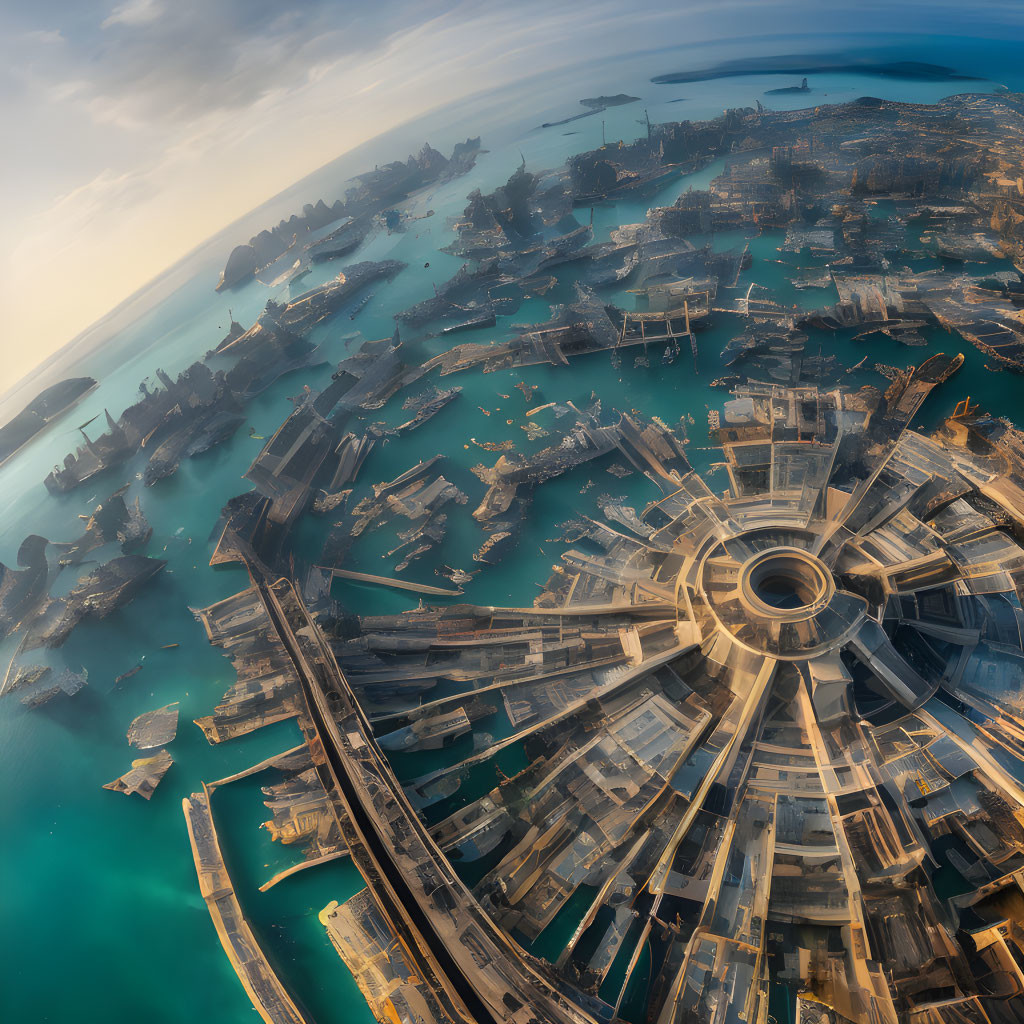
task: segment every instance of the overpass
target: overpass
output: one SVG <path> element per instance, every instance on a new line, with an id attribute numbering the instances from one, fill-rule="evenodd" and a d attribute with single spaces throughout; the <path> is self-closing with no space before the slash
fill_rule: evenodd
<path id="1" fill-rule="evenodd" d="M 370 725 L 328 646 L 291 583 L 284 578 L 271 585 L 250 567 L 258 594 L 294 666 L 306 713 L 305 729 L 315 765 L 357 868 L 366 880 L 380 910 L 446 1014 L 454 1020 L 487 1024 L 595 1024 L 594 1019 L 530 964 L 527 955 L 496 925 L 454 871 L 413 809 L 374 740 Z"/>

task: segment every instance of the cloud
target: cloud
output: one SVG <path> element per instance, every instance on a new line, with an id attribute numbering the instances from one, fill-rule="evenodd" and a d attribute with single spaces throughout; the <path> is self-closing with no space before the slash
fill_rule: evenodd
<path id="1" fill-rule="evenodd" d="M 40 260 L 54 260 L 96 229 L 106 230 L 106 223 L 115 210 L 121 221 L 130 218 L 134 210 L 156 194 L 158 188 L 149 171 L 133 170 L 119 173 L 107 168 L 90 180 L 56 198 L 53 204 L 30 220 L 26 237 L 13 253 L 15 260 L 31 263 Z"/>
<path id="2" fill-rule="evenodd" d="M 53 45 L 65 42 L 64 37 L 59 30 L 49 29 L 35 29 L 25 33 L 24 39 L 30 43 L 40 43 L 48 45 Z"/>
<path id="3" fill-rule="evenodd" d="M 104 30 L 118 25 L 138 26 L 150 23 L 158 19 L 164 12 L 162 5 L 156 0 L 130 0 L 114 8 L 109 15 L 100 25 Z"/>
<path id="4" fill-rule="evenodd" d="M 155 120 L 166 124 L 179 123 L 212 109 L 240 110 L 248 107 L 269 92 L 301 85 L 312 66 L 374 49 L 394 33 L 435 13 L 440 0 L 379 0 L 360 7 L 324 0 L 180 0 L 162 7 L 159 0 L 128 0 L 103 19 L 101 28 L 119 27 L 122 31 L 104 32 L 80 53 L 81 64 L 56 70 L 61 77 L 70 73 L 90 80 L 89 101 L 101 101 L 94 109 L 105 110 L 115 102 L 125 120 Z"/>

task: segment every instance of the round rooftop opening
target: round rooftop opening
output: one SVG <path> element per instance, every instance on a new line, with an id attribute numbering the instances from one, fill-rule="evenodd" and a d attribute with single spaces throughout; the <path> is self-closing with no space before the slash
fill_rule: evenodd
<path id="1" fill-rule="evenodd" d="M 831 575 L 818 559 L 803 550 L 791 548 L 777 548 L 764 551 L 750 559 L 744 567 L 742 587 L 745 596 L 753 610 L 766 615 L 786 617 L 811 609 L 831 596 L 833 585 Z"/>
<path id="2" fill-rule="evenodd" d="M 783 573 L 775 573 L 760 578 L 754 585 L 754 592 L 764 603 L 780 609 L 792 609 L 802 607 L 810 603 L 811 596 L 802 580 Z"/>

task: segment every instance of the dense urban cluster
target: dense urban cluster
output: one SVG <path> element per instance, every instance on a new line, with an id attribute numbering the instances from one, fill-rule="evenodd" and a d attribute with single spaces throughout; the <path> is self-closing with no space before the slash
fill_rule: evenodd
<path id="1" fill-rule="evenodd" d="M 767 1022 L 784 988 L 797 1024 L 1012 1024 L 1024 1013 L 1024 434 L 949 389 L 971 344 L 1006 373 L 1024 370 L 1024 95 L 959 95 L 932 106 L 869 100 L 788 112 L 736 108 L 711 121 L 648 125 L 646 137 L 580 154 L 558 169 L 520 167 L 493 193 L 471 192 L 446 251 L 465 263 L 432 297 L 399 311 L 393 337 L 359 341 L 320 390 L 304 388 L 245 473 L 250 487 L 224 507 L 211 564 L 244 564 L 252 585 L 196 614 L 238 678 L 199 726 L 212 744 L 294 717 L 303 743 L 190 797 L 184 808 L 202 892 L 224 947 L 258 1012 L 271 1023 L 310 1020 L 249 927 L 221 854 L 210 796 L 239 777 L 261 775 L 272 839 L 301 849 L 301 861 L 270 879 L 350 857 L 367 888 L 319 917 L 379 1021 L 613 1022 L 642 969 L 649 1024 Z M 402 263 L 364 260 L 230 332 L 204 360 L 152 390 L 49 474 L 47 488 L 63 493 L 143 452 L 150 486 L 243 424 L 246 405 L 278 377 L 325 361 L 310 332 L 343 312 L 355 318 L 370 286 L 401 273 Z M 356 500 L 368 458 L 466 398 L 439 379 L 545 364 L 567 373 L 582 359 L 604 361 L 615 376 L 657 361 L 667 373 L 715 375 L 723 401 L 708 413 L 708 441 L 721 455 L 712 479 L 692 468 L 693 422 L 563 400 L 533 403 L 534 386 L 518 384 L 528 408 L 525 444 L 482 443 L 476 494 L 447 479 L 444 454 L 418 461 Z M 72 543 L 27 538 L 16 570 L 0 567 L 0 630 L 26 636 L 4 687 L 34 703 L 83 686 L 32 666 L 31 650 L 61 643 L 82 618 L 106 615 L 157 574 L 163 562 L 131 553 L 148 530 L 142 510 L 114 494 Z M 479 138 L 445 158 L 431 149 L 361 177 L 343 202 L 313 206 L 232 252 L 219 285 L 300 278 L 315 263 L 352 254 L 373 229 L 401 230 L 408 196 L 471 168 Z M 529 608 L 459 602 L 466 584 L 515 552 L 543 485 L 584 465 L 649 482 L 646 506 L 602 495 L 599 518 L 565 510 L 560 558 Z M 792 307 L 753 283 L 749 245 L 722 249 L 709 235 L 784 230 L 779 256 L 800 254 L 796 288 L 834 286 L 836 302 L 816 309 Z M 904 367 L 878 363 L 887 386 L 854 388 L 821 334 L 886 335 L 890 350 L 919 347 L 936 327 L 949 331 L 946 351 Z M 169 766 L 178 712 L 166 706 L 133 723 L 128 740 L 148 754 L 111 787 L 148 796 Z M 723 157 L 723 172 L 596 242 L 588 207 L 647 193 Z M 408 341 L 485 330 L 554 289 L 568 270 L 575 296 L 501 341 L 454 344 L 427 358 Z M 397 615 L 365 614 L 334 599 L 336 577 L 420 595 Z M 400 524 L 391 573 L 357 571 L 352 555 L 383 522 Z M 115 539 L 122 549 L 61 597 L 49 596 L 54 576 Z M 482 532 L 461 566 L 441 564 L 437 551 L 455 522 Z M 453 748 L 464 754 L 409 780 L 396 769 L 407 754 Z M 951 412 L 935 430 L 917 429 L 914 418 L 935 388 L 948 392 Z M 319 551 L 296 553 L 296 529 L 305 516 L 330 520 Z M 701 347 L 706 326 L 727 321 L 737 329 L 723 353 Z M 545 930 L 564 913 L 578 922 L 558 950 L 543 947 Z M 446 587 L 406 575 L 412 564 L 433 569 Z M 397 427 L 368 417 L 386 406 L 403 410 Z M 608 298 L 628 284 L 635 309 Z"/>

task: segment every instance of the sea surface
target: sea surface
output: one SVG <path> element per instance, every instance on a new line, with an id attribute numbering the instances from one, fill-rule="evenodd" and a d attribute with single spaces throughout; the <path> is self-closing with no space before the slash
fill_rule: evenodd
<path id="1" fill-rule="evenodd" d="M 291 410 L 286 397 L 327 382 L 334 365 L 365 339 L 391 336 L 394 313 L 430 295 L 461 263 L 437 251 L 454 237 L 449 225 L 472 189 L 492 190 L 524 160 L 531 171 L 559 166 L 571 154 L 647 132 L 645 122 L 706 118 L 759 99 L 774 110 L 843 101 L 866 95 L 930 103 L 957 92 L 1024 87 L 1015 44 L 959 38 L 899 38 L 883 51 L 875 38 L 745 40 L 716 48 L 657 50 L 591 66 L 574 54 L 571 66 L 513 89 L 477 96 L 390 133 L 313 174 L 209 242 L 81 339 L 47 372 L 53 378 L 91 374 L 101 385 L 0 470 L 0 561 L 13 567 L 19 543 L 29 532 L 71 541 L 95 505 L 126 482 L 155 530 L 147 554 L 168 559 L 167 570 L 131 604 L 102 622 L 82 624 L 52 661 L 89 672 L 89 686 L 74 697 L 29 710 L 10 697 L 0 703 L 0 878 L 0 1020 L 7 1022 L 251 1022 L 257 1019 L 217 940 L 197 884 L 181 807 L 183 796 L 298 743 L 295 724 L 282 723 L 220 746 L 210 746 L 192 720 L 209 712 L 234 679 L 230 663 L 208 644 L 191 611 L 235 593 L 249 582 L 243 571 L 208 567 L 219 510 L 249 484 L 241 478 L 263 442 Z M 159 367 L 174 375 L 218 343 L 233 317 L 249 327 L 269 298 L 286 299 L 289 293 L 254 282 L 224 295 L 213 290 L 230 247 L 311 201 L 340 198 L 351 175 L 417 150 L 425 140 L 447 154 L 455 142 L 477 134 L 487 150 L 471 173 L 409 201 L 410 213 L 435 212 L 396 234 L 378 233 L 346 260 L 317 266 L 295 290 L 316 286 L 356 259 L 398 258 L 409 265 L 392 283 L 374 287 L 374 297 L 352 321 L 345 315 L 316 330 L 329 364 L 283 378 L 248 407 L 246 423 L 228 444 L 182 464 L 176 476 L 144 489 L 140 459 L 64 496 L 48 495 L 42 478 L 77 442 L 76 426 L 108 409 L 116 418 Z M 709 383 L 721 373 L 719 351 L 744 326 L 739 319 L 721 315 L 699 335 L 699 373 L 686 352 L 667 368 L 653 350 L 650 367 L 635 368 L 631 351 L 615 371 L 604 355 L 575 360 L 570 368 L 540 367 L 445 378 L 465 390 L 424 429 L 375 449 L 363 469 L 356 496 L 438 451 L 449 457 L 443 472 L 470 497 L 450 514 L 451 531 L 442 548 L 405 572 L 410 579 L 437 583 L 433 567 L 444 562 L 469 569 L 484 535 L 469 514 L 484 490 L 470 468 L 498 457 L 471 443 L 511 440 L 527 454 L 551 440 L 527 441 L 520 381 L 539 386 L 532 403 L 602 400 L 605 409 L 636 409 L 688 430 L 693 464 L 711 473 L 718 454 L 707 447 L 707 411 L 727 396 Z M 260 787 L 273 779 L 259 775 L 217 790 L 212 802 L 229 867 L 251 922 L 289 985 L 320 1024 L 359 1024 L 373 1020 L 316 916 L 328 902 L 352 896 L 363 884 L 351 864 L 336 862 L 297 874 L 263 894 L 258 886 L 297 857 L 269 839 Z M 596 497 L 609 493 L 641 508 L 654 494 L 637 473 L 622 480 L 588 466 L 541 486 L 516 553 L 473 579 L 464 599 L 488 605 L 529 605 L 560 553 L 556 525 L 574 512 L 596 514 Z M 747 76 L 680 85 L 652 85 L 650 77 L 741 55 L 840 51 L 942 63 L 983 82 L 920 82 L 847 74 L 811 75 L 811 94 L 764 96 L 766 90 L 789 84 L 778 76 Z M 823 333 L 813 339 L 847 366 L 869 358 L 845 383 L 885 385 L 870 364 L 919 362 L 936 351 L 963 350 L 967 361 L 957 377 L 930 397 L 917 422 L 935 426 L 967 394 L 997 415 L 1019 416 L 1020 378 L 987 370 L 984 356 L 952 335 L 933 331 L 926 350 Z M 133 755 L 124 734 L 135 715 L 176 700 L 180 706 L 180 732 L 169 748 L 176 762 L 149 803 L 100 788 L 128 768 Z M 795 291 L 777 260 L 782 232 L 749 239 L 754 263 L 742 280 L 764 286 L 781 302 L 813 307 L 836 301 L 833 289 Z M 645 199 L 599 206 L 593 216 L 596 241 L 692 187 L 704 188 L 724 165 L 719 161 Z M 548 318 L 548 304 L 571 299 L 572 274 L 563 272 L 556 290 L 488 330 L 456 335 L 457 342 L 507 338 L 514 325 Z M 334 596 L 361 613 L 396 612 L 416 604 L 412 595 L 338 583 Z M 394 526 L 368 534 L 353 551 L 353 568 L 390 573 Z M 622 91 L 641 100 L 557 128 L 536 127 L 580 111 L 580 98 Z M 536 953 L 556 955 L 586 906 L 580 896 L 533 943 Z M 418 775 L 469 753 L 469 739 L 449 751 L 394 759 L 401 778 Z M 300 558 L 317 553 L 332 519 L 304 518 L 294 538 Z M 455 799 L 458 804 L 489 789 L 497 780 L 493 763 L 469 779 Z M 419 362 L 448 344 L 408 333 L 405 360 Z M 647 967 L 622 1003 L 624 1016 L 641 1021 Z M 406 393 L 365 419 L 398 422 Z M 522 751 L 511 746 L 499 761 L 508 774 L 522 766 Z M 711 239 L 719 249 L 747 244 L 741 234 Z M 141 661 L 144 669 L 117 688 L 112 680 Z M 509 724 L 485 720 L 481 727 L 498 736 Z M 634 297 L 623 291 L 611 299 L 631 309 Z M 16 643 L 0 646 L 4 671 Z M 534 417 L 554 433 L 567 423 Z M 470 881 L 489 865 L 469 865 Z"/>

